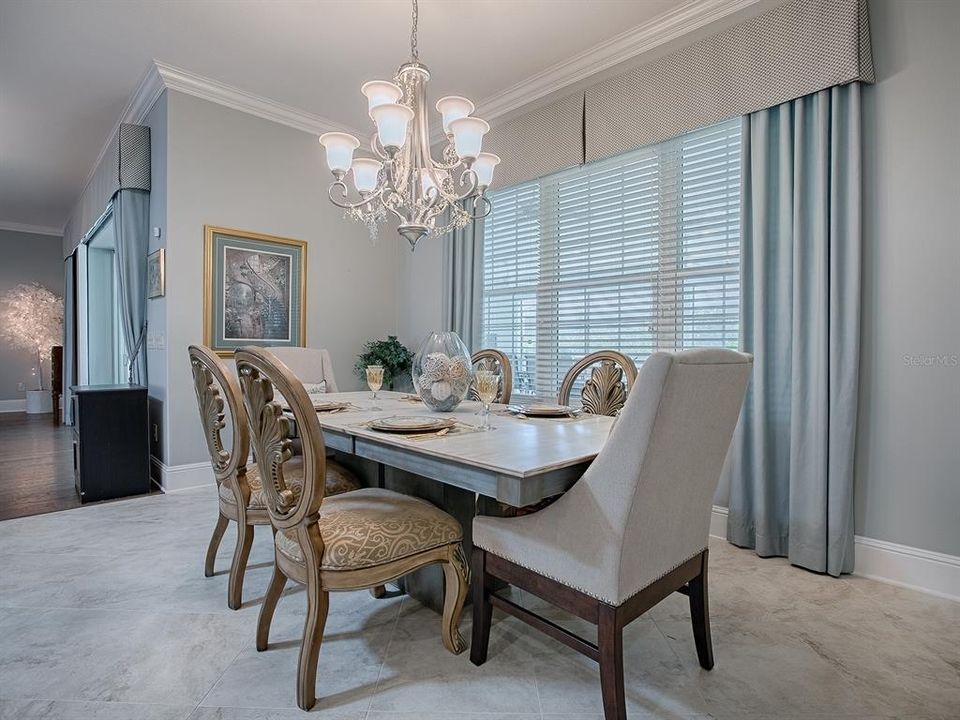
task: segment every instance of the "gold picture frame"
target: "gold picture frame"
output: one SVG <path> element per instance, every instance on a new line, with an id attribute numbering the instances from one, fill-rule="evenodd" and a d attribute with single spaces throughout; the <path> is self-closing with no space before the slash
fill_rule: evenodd
<path id="1" fill-rule="evenodd" d="M 306 241 L 214 225 L 204 225 L 203 312 L 204 316 L 204 343 L 221 357 L 232 357 L 236 348 L 246 345 L 306 346 L 306 287 L 307 245 Z"/>

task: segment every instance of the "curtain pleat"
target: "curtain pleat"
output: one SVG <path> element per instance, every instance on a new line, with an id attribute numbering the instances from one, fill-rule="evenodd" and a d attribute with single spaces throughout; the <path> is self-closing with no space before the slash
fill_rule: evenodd
<path id="1" fill-rule="evenodd" d="M 480 349 L 481 331 L 483 247 L 483 220 L 479 219 L 452 231 L 444 246 L 444 326 L 457 333 L 472 353 Z"/>
<path id="2" fill-rule="evenodd" d="M 761 556 L 786 556 L 796 565 L 834 575 L 853 571 L 853 472 L 858 384 L 861 250 L 860 83 L 853 83 L 818 92 L 750 115 L 744 119 L 742 161 L 743 170 L 741 263 L 743 347 L 755 355 L 754 376 L 726 466 L 730 484 L 728 539 L 736 545 L 755 548 Z"/>
<path id="3" fill-rule="evenodd" d="M 142 348 L 146 331 L 146 313 L 147 255 L 149 240 L 149 191 L 123 189 L 118 192 L 114 201 L 114 210 L 116 233 L 116 256 L 119 280 L 118 300 L 120 307 L 121 328 L 129 355 L 128 381 L 132 383 L 145 383 L 147 379 L 146 368 L 146 354 Z"/>

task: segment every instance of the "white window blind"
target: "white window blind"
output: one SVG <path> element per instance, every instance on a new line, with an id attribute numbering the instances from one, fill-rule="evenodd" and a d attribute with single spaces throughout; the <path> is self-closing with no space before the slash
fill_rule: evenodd
<path id="1" fill-rule="evenodd" d="M 616 349 L 634 358 L 638 366 L 655 350 L 710 346 L 737 348 L 739 339 L 739 289 L 740 119 L 736 119 L 659 144 L 494 192 L 493 209 L 484 226 L 482 344 L 506 352 L 514 366 L 514 393 L 545 398 L 555 398 L 564 373 L 579 357 L 600 349 Z"/>

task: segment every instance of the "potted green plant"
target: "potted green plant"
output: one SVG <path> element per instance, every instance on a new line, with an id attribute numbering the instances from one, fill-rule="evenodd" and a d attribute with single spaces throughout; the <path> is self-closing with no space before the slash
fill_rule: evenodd
<path id="1" fill-rule="evenodd" d="M 366 343 L 355 365 L 355 373 L 362 382 L 366 383 L 366 368 L 370 365 L 381 365 L 384 370 L 384 387 L 389 390 L 393 390 L 395 382 L 403 380 L 409 375 L 413 354 L 408 348 L 398 341 L 397 336 L 388 336 L 387 340 L 373 340 Z"/>

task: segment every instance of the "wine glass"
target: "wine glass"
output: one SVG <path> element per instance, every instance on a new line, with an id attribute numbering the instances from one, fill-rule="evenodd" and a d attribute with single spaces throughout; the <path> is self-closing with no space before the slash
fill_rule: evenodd
<path id="1" fill-rule="evenodd" d="M 483 405 L 483 421 L 479 428 L 484 431 L 496 429 L 490 423 L 490 405 L 495 399 L 497 395 L 499 387 L 499 377 L 493 370 L 477 370 L 474 379 L 474 386 L 478 397 Z"/>
<path id="2" fill-rule="evenodd" d="M 382 388 L 384 370 L 382 366 L 378 365 L 370 365 L 366 367 L 366 376 L 368 387 L 373 393 L 372 399 L 374 404 L 369 408 L 372 410 L 383 410 L 377 404 L 377 392 Z"/>

